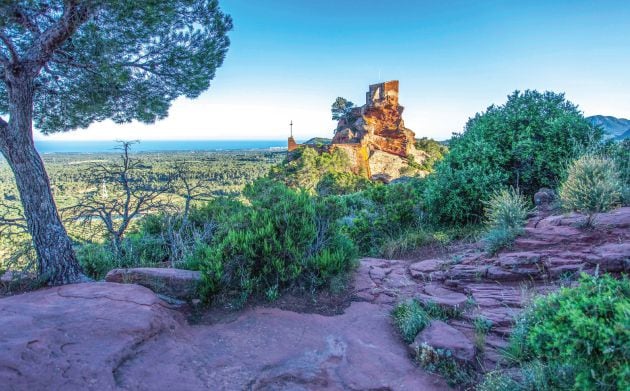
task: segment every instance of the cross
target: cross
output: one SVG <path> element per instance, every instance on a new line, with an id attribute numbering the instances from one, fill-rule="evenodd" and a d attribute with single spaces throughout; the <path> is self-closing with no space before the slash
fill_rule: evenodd
<path id="1" fill-rule="evenodd" d="M 293 137 L 292 131 L 293 123 L 291 119 L 290 124 L 290 136 Z"/>

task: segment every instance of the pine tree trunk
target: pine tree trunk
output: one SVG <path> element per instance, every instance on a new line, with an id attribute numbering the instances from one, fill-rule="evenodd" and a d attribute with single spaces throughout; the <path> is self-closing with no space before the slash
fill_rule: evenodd
<path id="1" fill-rule="evenodd" d="M 15 75 L 8 85 L 10 118 L 7 126 L 0 127 L 0 149 L 12 169 L 21 199 L 27 224 L 37 255 L 38 272 L 41 278 L 52 285 L 60 285 L 79 281 L 84 277 L 75 256 L 70 240 L 58 214 L 47 174 L 40 156 L 34 147 L 32 127 L 33 101 L 33 82 L 31 78 Z"/>

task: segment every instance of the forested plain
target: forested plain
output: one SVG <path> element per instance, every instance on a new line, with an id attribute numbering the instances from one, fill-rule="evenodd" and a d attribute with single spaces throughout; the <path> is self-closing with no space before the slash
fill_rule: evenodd
<path id="1" fill-rule="evenodd" d="M 270 168 L 283 160 L 286 153 L 274 151 L 192 151 L 142 152 L 135 153 L 130 145 L 131 159 L 139 165 L 133 172 L 133 180 L 144 187 L 165 190 L 160 196 L 173 210 L 184 207 L 186 192 L 183 180 L 190 186 L 194 202 L 202 202 L 218 196 L 239 196 L 245 185 L 266 174 Z M 113 196 L 115 183 L 110 183 L 110 179 L 94 175 L 97 167 L 115 167 L 122 160 L 119 152 L 94 153 L 51 153 L 42 155 L 48 174 L 58 208 L 65 219 L 66 228 L 76 243 L 103 240 L 106 231 L 98 224 L 92 224 L 88 230 L 81 224 L 72 224 L 73 216 L 68 209 L 78 204 L 86 193 L 97 193 L 98 197 L 109 198 Z M 22 267 L 33 261 L 34 255 L 26 233 L 18 194 L 11 169 L 6 160 L 0 158 L 0 214 L 3 218 L 0 230 L 0 269 L 6 269 L 12 265 Z"/>

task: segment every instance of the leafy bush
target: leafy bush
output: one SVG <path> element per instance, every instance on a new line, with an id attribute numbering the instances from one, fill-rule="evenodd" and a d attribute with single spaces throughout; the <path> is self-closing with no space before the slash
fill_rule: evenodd
<path id="1" fill-rule="evenodd" d="M 577 157 L 581 148 L 601 138 L 601 130 L 592 127 L 575 105 L 565 100 L 564 95 L 550 92 L 541 93 L 529 90 L 522 93 L 517 91 L 508 97 L 508 101 L 503 106 L 490 106 L 486 111 L 469 120 L 462 134 L 454 135 L 449 145 L 449 152 L 444 159 L 436 164 L 435 171 L 428 179 L 425 202 L 429 214 L 438 222 L 453 224 L 481 221 L 483 213 L 483 202 L 493 191 L 510 186 L 517 188 L 527 197 L 532 196 L 541 187 L 556 188 L 563 178 L 565 163 Z"/>
<path id="2" fill-rule="evenodd" d="M 424 243 L 424 236 L 422 232 L 422 222 L 424 215 L 422 208 L 422 197 L 423 181 L 419 179 L 413 179 L 409 181 L 384 185 L 377 185 L 358 193 L 337 197 L 338 202 L 345 208 L 344 229 L 359 249 L 361 254 L 372 255 L 382 255 L 384 245 L 400 240 L 408 241 L 401 246 L 406 248 L 412 242 L 417 244 Z"/>
<path id="3" fill-rule="evenodd" d="M 475 345 L 478 350 L 481 351 L 484 349 L 485 345 L 486 337 L 489 332 L 493 326 L 493 322 L 489 319 L 483 316 L 476 316 L 473 321 L 473 325 L 475 333 Z"/>
<path id="4" fill-rule="evenodd" d="M 494 254 L 501 249 L 511 244 L 518 235 L 522 232 L 522 228 L 526 221 L 530 209 L 527 202 L 523 196 L 513 189 L 508 190 L 504 189 L 494 193 L 486 203 L 486 223 L 489 229 L 484 238 L 487 253 Z"/>
<path id="5" fill-rule="evenodd" d="M 420 333 L 423 329 L 429 325 L 431 319 L 418 301 L 414 300 L 410 300 L 399 304 L 392 310 L 392 316 L 396 327 L 400 333 L 404 341 L 409 344 L 413 342 L 418 333 Z"/>
<path id="6" fill-rule="evenodd" d="M 615 164 L 611 159 L 589 155 L 585 155 L 574 161 L 569 168 L 567 178 L 560 188 L 560 198 L 564 206 L 568 209 L 588 214 L 587 225 L 592 225 L 594 214 L 609 210 L 620 202 L 622 188 Z"/>
<path id="7" fill-rule="evenodd" d="M 317 194 L 321 196 L 334 195 L 339 195 L 353 193 L 366 189 L 374 185 L 368 178 L 349 172 L 329 172 L 324 175 L 316 186 Z"/>
<path id="8" fill-rule="evenodd" d="M 114 249 L 110 242 L 102 243 L 87 243 L 78 247 L 76 252 L 78 261 L 82 267 L 85 274 L 90 277 L 97 280 L 103 279 L 108 272 L 115 268 L 145 267 L 158 266 L 167 259 L 167 252 L 163 241 L 159 237 L 146 236 L 140 233 L 132 233 L 125 238 L 121 243 L 121 247 L 118 251 Z"/>
<path id="9" fill-rule="evenodd" d="M 352 267 L 356 249 L 341 232 L 336 221 L 340 215 L 340 207 L 332 200 L 316 198 L 303 191 L 294 191 L 279 183 L 268 180 L 259 180 L 245 189 L 244 195 L 248 201 L 233 210 L 228 220 L 220 224 L 221 228 L 210 245 L 199 244 L 189 260 L 189 264 L 200 269 L 203 279 L 202 290 L 206 298 L 211 299 L 219 293 L 236 294 L 236 304 L 241 305 L 251 294 L 266 295 L 271 298 L 278 296 L 275 292 L 296 286 L 312 289 L 327 284 L 333 279 L 348 272 Z"/>
<path id="10" fill-rule="evenodd" d="M 603 390 L 630 389 L 630 323 L 630 280 L 625 276 L 621 279 L 615 279 L 609 275 L 597 276 L 589 276 L 583 275 L 578 286 L 571 288 L 561 288 L 558 292 L 536 299 L 528 309 L 521 314 L 511 338 L 509 353 L 511 358 L 524 362 L 534 363 L 539 359 L 542 370 L 551 369 L 553 376 L 537 376 L 549 382 L 557 382 L 568 383 L 572 389 L 598 389 Z"/>
<path id="11" fill-rule="evenodd" d="M 422 137 L 424 138 L 416 139 L 415 145 L 416 149 L 423 151 L 427 154 L 427 158 L 419 166 L 420 169 L 426 171 L 433 171 L 434 166 L 438 161 L 442 160 L 444 156 L 448 153 L 448 148 L 444 145 L 437 141 L 426 137 Z"/>

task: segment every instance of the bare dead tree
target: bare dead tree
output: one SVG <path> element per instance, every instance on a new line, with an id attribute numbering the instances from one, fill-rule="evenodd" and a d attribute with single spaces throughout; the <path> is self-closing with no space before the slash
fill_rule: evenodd
<path id="1" fill-rule="evenodd" d="M 121 153 L 119 161 L 112 164 L 97 163 L 92 165 L 90 169 L 92 175 L 88 182 L 92 187 L 84 194 L 77 204 L 62 211 L 69 221 L 85 225 L 100 224 L 104 227 L 117 255 L 121 255 L 121 246 L 124 235 L 134 220 L 141 216 L 151 213 L 170 209 L 172 205 L 169 195 L 171 188 L 171 179 L 159 184 L 151 183 L 142 177 L 142 172 L 148 168 L 138 159 L 134 159 L 130 154 L 130 148 L 136 142 L 120 141 L 120 147 Z"/>
<path id="2" fill-rule="evenodd" d="M 177 161 L 171 166 L 174 174 L 174 184 L 173 189 L 175 194 L 176 194 L 184 199 L 184 208 L 182 214 L 183 223 L 187 222 L 192 203 L 196 201 L 209 201 L 213 196 L 212 192 L 208 190 L 207 185 L 208 180 L 194 178 L 191 173 L 187 168 L 185 162 Z"/>

